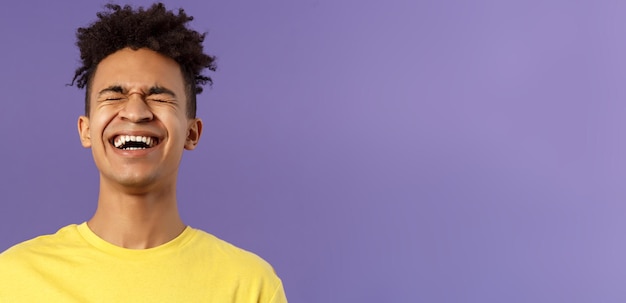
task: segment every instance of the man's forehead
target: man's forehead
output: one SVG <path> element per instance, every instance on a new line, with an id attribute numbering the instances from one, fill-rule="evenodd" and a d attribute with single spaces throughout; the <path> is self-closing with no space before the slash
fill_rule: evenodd
<path id="1" fill-rule="evenodd" d="M 174 60 L 157 52 L 145 48 L 134 50 L 128 48 L 124 48 L 113 53 L 103 59 L 98 63 L 93 75 L 95 82 L 102 78 L 106 81 L 129 82 L 145 82 L 150 84 L 152 82 L 178 82 L 183 81 L 181 66 Z"/>

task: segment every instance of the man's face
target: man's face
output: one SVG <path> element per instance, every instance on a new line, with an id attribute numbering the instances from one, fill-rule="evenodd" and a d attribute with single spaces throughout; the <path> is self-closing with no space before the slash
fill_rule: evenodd
<path id="1" fill-rule="evenodd" d="M 203 125 L 199 119 L 189 119 L 186 114 L 187 99 L 184 81 L 179 65 L 174 60 L 147 49 L 134 50 L 126 48 L 109 55 L 99 63 L 91 84 L 89 117 L 81 116 L 77 124 L 83 147 L 92 149 L 94 160 L 100 172 L 101 181 L 111 186 L 147 191 L 159 186 L 175 185 L 178 168 L 182 155 L 183 149 L 194 149 L 198 142 Z"/>

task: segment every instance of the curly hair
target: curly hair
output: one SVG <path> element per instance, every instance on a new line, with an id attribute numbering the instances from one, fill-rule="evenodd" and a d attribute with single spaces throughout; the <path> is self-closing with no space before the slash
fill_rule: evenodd
<path id="1" fill-rule="evenodd" d="M 75 84 L 80 88 L 86 88 L 85 105 L 85 115 L 89 115 L 90 108 L 89 103 L 90 86 L 98 64 L 107 56 L 119 50 L 129 47 L 135 50 L 142 48 L 147 48 L 173 59 L 180 65 L 186 86 L 187 102 L 187 117 L 194 118 L 196 114 L 196 94 L 202 93 L 202 85 L 207 84 L 212 85 L 212 79 L 200 73 L 205 68 L 215 72 L 215 57 L 203 53 L 203 43 L 206 33 L 199 33 L 186 27 L 187 22 L 192 21 L 193 17 L 186 14 L 183 9 L 179 9 L 177 14 L 167 10 L 162 3 L 156 3 L 147 9 L 140 7 L 135 10 L 129 5 L 123 7 L 113 4 L 105 5 L 106 10 L 97 14 L 98 20 L 85 28 L 78 28 L 76 45 L 79 47 L 82 66 L 76 69 L 71 85 Z"/>

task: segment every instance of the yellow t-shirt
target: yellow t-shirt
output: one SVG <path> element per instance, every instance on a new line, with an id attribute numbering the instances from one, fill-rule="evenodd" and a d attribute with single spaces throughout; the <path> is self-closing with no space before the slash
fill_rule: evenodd
<path id="1" fill-rule="evenodd" d="M 287 302 L 281 282 L 270 265 L 259 257 L 249 252 L 245 251 L 202 231 L 188 227 L 175 239 L 158 247 L 141 250 L 126 249 L 111 244 L 96 236 L 84 222 L 79 225 L 68 225 L 52 235 L 41 236 L 17 245 L 0 254 L 0 302 L 207 302 L 226 303 L 231 302 L 280 303 Z"/>

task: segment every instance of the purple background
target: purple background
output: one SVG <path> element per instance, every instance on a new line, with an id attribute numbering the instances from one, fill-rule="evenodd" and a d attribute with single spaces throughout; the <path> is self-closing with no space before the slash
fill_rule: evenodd
<path id="1" fill-rule="evenodd" d="M 205 49 L 218 57 L 219 72 L 212 74 L 216 84 L 199 97 L 199 115 L 206 123 L 199 149 L 185 154 L 180 173 L 179 200 L 184 221 L 261 255 L 271 263 L 283 279 L 290 302 L 624 302 L 626 298 L 626 203 L 626 138 L 624 134 L 626 111 L 626 5 L 619 1 L 288 1 L 167 1 L 170 7 L 183 7 L 194 17 L 193 28 L 209 32 Z M 95 209 L 98 179 L 89 151 L 80 147 L 75 122 L 83 109 L 83 91 L 67 86 L 79 61 L 74 42 L 75 28 L 92 22 L 104 1 L 12 1 L 0 10 L 1 55 L 0 164 L 0 250 L 39 234 L 52 233 L 65 224 L 85 222 Z"/>

